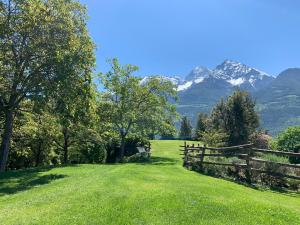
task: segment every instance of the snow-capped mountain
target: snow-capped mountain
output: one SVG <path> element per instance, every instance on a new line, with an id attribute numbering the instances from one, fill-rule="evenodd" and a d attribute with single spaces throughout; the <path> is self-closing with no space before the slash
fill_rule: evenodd
<path id="1" fill-rule="evenodd" d="M 199 86 L 200 83 L 216 81 L 216 80 L 225 81 L 228 85 L 233 87 L 237 86 L 249 90 L 254 89 L 258 89 L 268 84 L 271 80 L 275 79 L 273 77 L 266 73 L 250 67 L 241 63 L 231 60 L 225 60 L 222 64 L 218 65 L 215 69 L 211 70 L 207 68 L 203 67 L 195 67 L 186 77 L 183 82 L 179 82 L 177 90 L 180 92 L 185 91 L 195 86 Z"/>
<path id="2" fill-rule="evenodd" d="M 162 76 L 161 79 L 165 79 L 170 81 L 177 86 L 179 100 L 177 107 L 179 113 L 188 116 L 194 125 L 196 123 L 198 112 L 210 113 L 212 109 L 221 98 L 225 98 L 233 93 L 237 88 L 248 91 L 257 100 L 257 105 L 261 118 L 261 124 L 262 128 L 269 130 L 270 134 L 276 134 L 289 126 L 300 125 L 300 68 L 295 68 L 286 70 L 279 74 L 276 78 L 266 73 L 238 62 L 231 60 L 226 60 L 214 69 L 209 69 L 205 67 L 195 67 L 185 78 L 177 77 L 168 77 Z M 146 82 L 148 78 L 144 78 L 141 82 Z"/>
<path id="3" fill-rule="evenodd" d="M 177 76 L 172 77 L 166 76 L 153 76 L 160 79 L 165 80 L 172 82 L 175 86 L 178 86 L 184 83 L 184 81 L 181 77 Z M 150 76 L 147 76 L 143 78 L 140 82 L 142 84 L 146 83 L 149 80 Z"/>

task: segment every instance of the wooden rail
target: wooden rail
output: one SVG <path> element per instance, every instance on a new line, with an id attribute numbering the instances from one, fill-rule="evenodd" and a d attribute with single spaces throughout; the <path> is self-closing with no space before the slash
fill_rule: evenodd
<path id="1" fill-rule="evenodd" d="M 278 156 L 295 157 L 300 158 L 300 153 L 285 152 L 281 151 L 265 149 L 254 148 L 252 143 L 247 144 L 235 146 L 218 148 L 216 147 L 211 147 L 196 145 L 187 145 L 186 141 L 182 147 L 183 157 L 183 165 L 189 168 L 193 168 L 193 165 L 197 165 L 200 169 L 204 169 L 204 165 L 214 165 L 232 167 L 241 168 L 245 169 L 245 175 L 248 182 L 251 183 L 252 172 L 268 174 L 268 175 L 276 177 L 284 177 L 286 178 L 300 180 L 300 164 L 292 164 L 286 163 L 276 162 L 260 159 L 258 153 L 280 155 Z M 297 175 L 280 173 L 280 172 L 269 171 L 266 169 L 262 169 L 262 166 L 265 167 L 268 165 L 277 165 L 279 169 L 282 167 L 287 168 L 291 168 L 295 169 Z M 237 163 L 217 162 L 205 160 L 206 157 L 227 157 L 225 158 L 236 157 L 241 160 L 245 160 L 245 163 Z M 257 169 L 257 163 L 261 164 Z"/>

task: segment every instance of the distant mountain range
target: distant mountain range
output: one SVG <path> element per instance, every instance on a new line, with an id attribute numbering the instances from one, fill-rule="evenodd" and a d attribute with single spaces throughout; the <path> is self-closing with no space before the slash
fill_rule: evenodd
<path id="1" fill-rule="evenodd" d="M 300 125 L 300 68 L 288 69 L 284 71 L 275 77 L 259 70 L 232 60 L 226 60 L 214 69 L 209 69 L 205 67 L 196 67 L 183 79 L 179 77 L 163 77 L 176 84 L 179 97 L 178 112 L 189 117 L 196 124 L 197 113 L 202 112 L 209 113 L 214 105 L 222 98 L 229 96 L 235 90 L 239 89 L 248 91 L 257 100 L 257 109 L 261 116 L 261 127 L 269 131 L 270 134 L 276 135 L 286 127 L 296 125 Z"/>

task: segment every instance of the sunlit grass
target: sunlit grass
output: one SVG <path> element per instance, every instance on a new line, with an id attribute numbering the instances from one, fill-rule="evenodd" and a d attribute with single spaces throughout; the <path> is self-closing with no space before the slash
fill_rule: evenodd
<path id="1" fill-rule="evenodd" d="M 185 224 L 189 225 L 214 224 L 266 224 L 275 225 L 282 224 L 299 225 L 300 217 L 300 199 L 299 195 L 284 194 L 268 191 L 255 190 L 235 183 L 202 175 L 183 168 L 178 146 L 184 143 L 181 141 L 154 141 L 152 145 L 153 149 L 152 162 L 140 164 L 100 165 L 80 165 L 71 167 L 36 169 L 24 171 L 10 172 L 0 178 L 0 224 L 102 224 L 106 225 L 155 224 Z"/>

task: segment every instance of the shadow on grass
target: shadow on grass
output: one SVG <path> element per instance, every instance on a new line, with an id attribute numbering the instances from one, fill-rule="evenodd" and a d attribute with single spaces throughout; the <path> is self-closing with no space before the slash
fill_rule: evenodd
<path id="1" fill-rule="evenodd" d="M 149 160 L 147 161 L 140 162 L 136 162 L 137 164 L 142 165 L 159 165 L 168 166 L 178 164 L 179 161 L 175 159 L 166 157 L 151 156 Z"/>
<path id="2" fill-rule="evenodd" d="M 61 179 L 66 177 L 66 175 L 58 174 L 50 174 L 42 175 L 41 172 L 46 172 L 52 169 L 52 168 L 48 167 L 50 168 L 42 168 L 30 169 L 19 171 L 10 171 L 6 173 L 0 175 L 0 196 L 11 194 L 15 194 L 15 193 L 23 191 L 28 190 L 37 186 L 44 185 L 49 183 L 55 180 Z"/>

